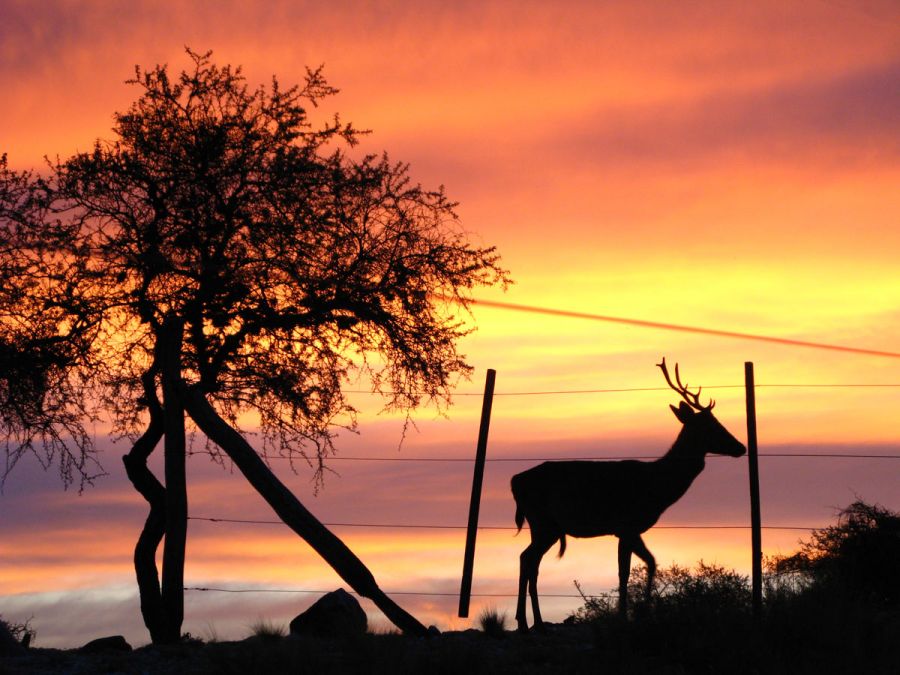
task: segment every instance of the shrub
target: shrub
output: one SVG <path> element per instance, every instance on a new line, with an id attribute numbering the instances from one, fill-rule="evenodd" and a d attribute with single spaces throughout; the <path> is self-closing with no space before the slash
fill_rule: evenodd
<path id="1" fill-rule="evenodd" d="M 11 636 L 18 642 L 27 647 L 32 644 L 36 636 L 36 631 L 31 625 L 31 621 L 33 617 L 28 619 L 20 623 L 6 621 L 0 614 L 0 622 L 4 625 Z"/>
<path id="2" fill-rule="evenodd" d="M 595 596 L 588 596 L 583 590 L 579 582 L 576 579 L 573 583 L 584 602 L 583 606 L 577 609 L 571 616 L 566 619 L 566 623 L 589 623 L 615 615 L 617 605 L 612 593 Z"/>
<path id="3" fill-rule="evenodd" d="M 707 564 L 701 560 L 695 569 L 674 565 L 656 572 L 650 601 L 658 613 L 682 613 L 716 615 L 726 612 L 749 610 L 751 595 L 748 577 L 714 564 Z M 618 606 L 617 593 L 612 592 L 598 596 L 587 596 L 576 580 L 575 587 L 584 600 L 584 605 L 575 612 L 571 618 L 574 622 L 584 622 L 615 615 Z M 642 566 L 632 571 L 628 586 L 629 606 L 640 614 L 648 609 L 644 605 L 644 591 L 647 579 L 647 569 Z"/>
<path id="4" fill-rule="evenodd" d="M 628 590 L 634 620 L 622 622 L 617 612 L 617 593 L 588 598 L 575 583 L 585 602 L 571 620 L 590 623 L 594 633 L 597 656 L 604 670 L 636 672 L 718 672 L 743 673 L 900 672 L 900 650 L 896 649 L 900 622 L 900 514 L 858 501 L 840 512 L 837 524 L 815 531 L 796 554 L 768 559 L 762 621 L 755 621 L 750 611 L 751 595 L 747 576 L 702 562 L 694 569 L 674 566 L 658 571 L 649 608 L 640 604 L 646 581 L 646 568 L 634 569 Z"/>
<path id="5" fill-rule="evenodd" d="M 840 512 L 837 524 L 813 532 L 810 541 L 802 542 L 800 551 L 790 556 L 777 557 L 770 562 L 769 567 L 776 576 L 784 576 L 799 589 L 814 592 L 821 592 L 887 607 L 900 607 L 900 576 L 896 573 L 900 565 L 900 514 L 892 512 L 880 506 L 857 501 Z"/>
<path id="6" fill-rule="evenodd" d="M 718 565 L 705 563 L 701 560 L 698 564 L 696 570 L 675 565 L 663 570 L 658 574 L 654 584 L 653 597 L 658 612 L 681 615 L 690 615 L 695 618 L 706 617 L 712 618 L 735 613 L 745 613 L 749 610 L 751 601 L 751 591 L 748 577 Z M 634 593 L 636 589 L 630 588 L 630 592 Z"/>
<path id="7" fill-rule="evenodd" d="M 507 613 L 500 613 L 494 607 L 485 607 L 482 611 L 479 617 L 479 622 L 481 629 L 487 636 L 495 638 L 501 638 L 505 636 Z"/>

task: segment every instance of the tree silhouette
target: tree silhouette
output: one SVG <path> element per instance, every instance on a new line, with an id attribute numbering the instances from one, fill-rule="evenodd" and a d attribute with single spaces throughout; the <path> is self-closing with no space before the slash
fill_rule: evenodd
<path id="1" fill-rule="evenodd" d="M 15 172 L 9 168 L 6 154 L 0 157 L 0 438 L 3 444 L 5 463 L 0 485 L 23 455 L 32 453 L 46 468 L 56 463 L 66 486 L 77 478 L 81 487 L 100 471 L 84 423 L 96 417 L 84 394 L 86 380 L 84 375 L 94 367 L 90 347 L 96 328 L 95 315 L 82 296 L 80 280 L 83 272 L 78 261 L 61 253 L 60 238 L 66 239 L 70 230 L 62 225 L 46 230 L 41 226 L 47 215 L 49 185 L 29 172 Z"/>
<path id="2" fill-rule="evenodd" d="M 192 67 L 172 78 L 166 66 L 137 70 L 130 81 L 141 93 L 127 112 L 115 114 L 114 141 L 97 141 L 92 150 L 55 163 L 47 179 L 3 170 L 4 276 L 10 283 L 2 301 L 3 349 L 16 356 L 34 351 L 40 382 L 20 393 L 8 385 L 1 395 L 28 402 L 43 401 L 44 428 L 76 431 L 93 404 L 111 413 L 117 431 L 136 439 L 124 460 L 127 475 L 151 508 L 134 553 L 143 617 L 155 643 L 179 640 L 183 613 L 183 572 L 187 517 L 185 477 L 185 416 L 208 437 L 212 453 L 224 451 L 287 524 L 314 547 L 357 592 L 372 599 L 401 630 L 424 633 L 422 625 L 386 597 L 364 565 L 288 491 L 240 434 L 236 419 L 249 411 L 258 417 L 263 452 L 307 459 L 320 480 L 338 427 L 355 427 L 355 412 L 340 388 L 349 377 L 366 376 L 391 409 L 411 410 L 425 401 L 448 401 L 452 382 L 470 370 L 455 346 L 466 330 L 448 309 L 446 297 L 465 306 L 473 287 L 508 282 L 494 249 L 470 246 L 442 189 L 433 192 L 411 182 L 406 166 L 372 154 L 356 158 L 346 153 L 362 133 L 336 117 L 314 124 L 307 110 L 335 93 L 319 70 L 307 70 L 303 86 L 282 89 L 274 77 L 269 87 L 249 88 L 239 68 L 214 65 L 210 55 L 187 51 Z M 83 465 L 90 449 L 77 434 L 48 436 Z M 46 441 L 42 427 L 22 417 L 4 422 L 4 429 Z M 164 484 L 149 470 L 146 460 L 164 440 Z M 154 555 L 165 535 L 161 581 Z M 35 311 L 14 310 L 23 296 Z M 45 404 L 65 398 L 58 412 Z M 10 369 L 0 381 L 17 381 Z"/>

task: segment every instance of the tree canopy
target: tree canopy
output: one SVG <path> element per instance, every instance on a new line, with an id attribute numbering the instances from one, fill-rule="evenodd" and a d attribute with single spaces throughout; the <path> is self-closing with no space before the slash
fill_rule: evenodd
<path id="1" fill-rule="evenodd" d="M 66 485 L 76 477 L 88 480 L 100 471 L 85 423 L 97 415 L 86 395 L 87 376 L 95 366 L 91 347 L 97 328 L 95 309 L 83 297 L 83 262 L 67 254 L 59 243 L 71 234 L 70 227 L 60 222 L 49 222 L 50 184 L 31 173 L 10 170 L 6 155 L 0 156 L 0 439 L 6 452 L 2 480 L 24 455 L 31 453 L 46 467 L 56 464 Z"/>
<path id="2" fill-rule="evenodd" d="M 353 159 L 348 153 L 362 133 L 335 116 L 315 126 L 308 111 L 336 93 L 319 70 L 307 70 L 304 85 L 283 89 L 274 77 L 270 86 L 250 89 L 238 68 L 213 65 L 209 55 L 188 51 L 193 67 L 173 78 L 165 66 L 136 71 L 131 81 L 141 94 L 126 112 L 115 114 L 114 138 L 56 164 L 49 179 L 3 171 L 3 231 L 22 230 L 14 249 L 3 253 L 7 293 L 3 303 L 4 353 L 31 349 L 56 381 L 45 389 L 50 397 L 65 390 L 67 412 L 87 410 L 87 393 L 113 414 L 120 431 L 137 430 L 147 405 L 143 374 L 158 371 L 157 342 L 167 316 L 183 323 L 182 374 L 188 384 L 201 388 L 231 422 L 248 409 L 258 413 L 267 451 L 307 452 L 321 462 L 332 449 L 332 424 L 354 425 L 353 409 L 340 390 L 342 381 L 363 371 L 393 407 L 415 408 L 423 397 L 445 399 L 455 378 L 469 369 L 455 347 L 465 330 L 440 297 L 450 297 L 464 305 L 472 287 L 507 281 L 494 249 L 470 246 L 442 189 L 427 190 L 411 182 L 406 166 L 372 154 Z M 56 339 L 65 323 L 65 358 L 47 352 L 46 340 L 19 341 L 14 328 Z M 89 388 L 62 381 L 74 372 Z M 61 315 L 46 316 L 48 306 Z"/>
<path id="3" fill-rule="evenodd" d="M 457 314 L 474 288 L 509 282 L 494 248 L 471 246 L 443 189 L 428 190 L 410 180 L 407 165 L 355 149 L 362 132 L 334 117 L 310 113 L 335 93 L 319 69 L 306 71 L 303 84 L 283 89 L 274 77 L 269 86 L 250 88 L 238 67 L 214 65 L 210 54 L 187 51 L 191 66 L 174 77 L 166 66 L 138 69 L 129 82 L 140 94 L 128 110 L 114 115 L 113 139 L 96 141 L 92 150 L 50 163 L 44 175 L 10 170 L 4 157 L 0 170 L 0 429 L 6 443 L 7 471 L 24 452 L 34 451 L 47 465 L 57 459 L 65 480 L 91 480 L 95 459 L 84 423 L 103 415 L 135 442 L 124 459 L 127 476 L 151 507 L 134 553 L 143 616 L 155 642 L 179 640 L 183 611 L 183 570 L 188 511 L 185 471 L 185 416 L 232 460 L 287 524 L 309 542 L 355 590 L 370 598 L 401 628 L 422 634 L 425 628 L 386 597 L 361 561 L 289 492 L 235 429 L 241 414 L 256 413 L 264 452 L 307 457 L 320 479 L 338 427 L 355 427 L 355 412 L 341 388 L 349 378 L 365 378 L 391 409 L 412 410 L 424 400 L 448 401 L 454 381 L 470 371 L 456 344 L 468 330 Z M 165 486 L 147 468 L 147 458 L 164 438 Z M 156 550 L 165 536 L 161 583 L 156 566 Z"/>

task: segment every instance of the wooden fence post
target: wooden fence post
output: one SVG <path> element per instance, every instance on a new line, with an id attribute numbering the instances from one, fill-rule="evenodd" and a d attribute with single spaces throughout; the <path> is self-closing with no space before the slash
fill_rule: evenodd
<path id="1" fill-rule="evenodd" d="M 758 621 L 761 617 L 762 603 L 762 564 L 760 503 L 757 438 L 755 396 L 754 371 L 752 362 L 745 362 L 746 413 L 747 419 L 748 460 L 750 491 L 751 524 L 752 566 L 752 609 L 754 618 Z"/>
<path id="2" fill-rule="evenodd" d="M 463 618 L 468 617 L 473 573 L 475 546 L 477 531 L 487 443 L 496 373 L 494 369 L 488 369 L 486 379 L 474 470 L 468 522 L 460 596 L 458 616 Z"/>

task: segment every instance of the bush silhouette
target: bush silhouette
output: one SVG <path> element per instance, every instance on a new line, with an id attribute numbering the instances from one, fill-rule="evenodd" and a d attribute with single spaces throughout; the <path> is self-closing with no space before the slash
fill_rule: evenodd
<path id="1" fill-rule="evenodd" d="M 651 604 L 654 612 L 660 616 L 690 615 L 694 617 L 700 615 L 712 617 L 725 613 L 744 612 L 749 611 L 751 595 L 749 577 L 715 564 L 708 564 L 701 560 L 695 569 L 674 565 L 656 572 L 651 598 Z M 608 596 L 587 597 L 576 581 L 576 585 L 586 604 L 573 615 L 573 621 L 581 622 L 604 618 L 612 615 L 617 608 Z M 628 592 L 637 617 L 647 613 L 648 608 L 642 604 L 646 584 L 647 570 L 642 566 L 632 572 L 628 587 Z"/>
<path id="2" fill-rule="evenodd" d="M 857 501 L 840 512 L 837 524 L 813 532 L 810 541 L 802 543 L 801 550 L 792 555 L 777 558 L 769 563 L 775 575 L 792 575 L 799 586 L 813 592 L 824 592 L 838 597 L 851 598 L 861 602 L 896 608 L 900 603 L 900 576 L 896 573 L 900 565 L 900 514 L 892 512 L 880 506 Z"/>
<path id="3" fill-rule="evenodd" d="M 797 553 L 768 560 L 762 621 L 753 620 L 748 577 L 702 560 L 694 569 L 675 565 L 657 572 L 650 604 L 636 604 L 627 621 L 618 617 L 613 596 L 585 597 L 585 604 L 569 620 L 592 625 L 599 670 L 638 672 L 806 673 L 900 672 L 900 651 L 895 647 L 900 633 L 900 576 L 900 516 L 882 507 L 857 501 L 840 512 L 836 524 L 813 532 Z M 642 596 L 647 572 L 641 567 L 633 572 L 629 592 L 636 601 Z"/>

